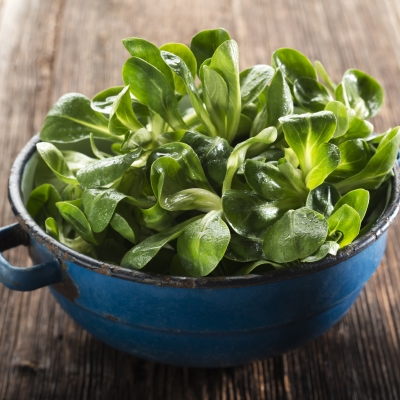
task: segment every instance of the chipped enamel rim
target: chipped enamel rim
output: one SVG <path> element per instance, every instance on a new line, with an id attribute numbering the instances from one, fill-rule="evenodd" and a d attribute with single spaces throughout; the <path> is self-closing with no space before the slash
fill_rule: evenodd
<path id="1" fill-rule="evenodd" d="M 13 211 L 22 229 L 31 237 L 44 246 L 57 257 L 98 273 L 120 279 L 160 286 L 165 286 L 181 288 L 204 288 L 225 289 L 229 288 L 265 284 L 295 278 L 317 272 L 334 266 L 356 255 L 371 245 L 381 236 L 385 233 L 399 212 L 400 188 L 399 167 L 395 166 L 395 173 L 391 196 L 387 207 L 385 211 L 369 232 L 338 252 L 337 256 L 328 256 L 321 260 L 314 263 L 301 264 L 296 266 L 270 272 L 260 275 L 251 274 L 242 276 L 218 277 L 179 277 L 145 273 L 105 263 L 82 254 L 60 243 L 45 233 L 36 223 L 28 213 L 22 199 L 21 185 L 25 166 L 36 151 L 36 144 L 40 141 L 38 133 L 24 147 L 17 157 L 12 167 L 9 179 L 9 200 Z"/>

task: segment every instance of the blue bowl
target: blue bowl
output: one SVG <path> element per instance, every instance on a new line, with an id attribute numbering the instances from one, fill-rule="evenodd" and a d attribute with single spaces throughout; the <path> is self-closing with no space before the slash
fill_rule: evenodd
<path id="1" fill-rule="evenodd" d="M 238 365 L 284 353 L 322 334 L 346 313 L 380 262 L 386 247 L 387 229 L 399 211 L 400 178 L 396 167 L 390 202 L 384 214 L 368 233 L 338 253 L 318 262 L 259 275 L 250 275 L 238 277 L 214 277 L 192 278 L 152 275 L 107 264 L 83 255 L 57 242 L 40 229 L 27 212 L 24 203 L 30 190 L 37 161 L 35 145 L 39 140 L 36 135 L 24 148 L 14 163 L 9 180 L 9 199 L 18 223 L 0 229 L 0 252 L 22 244 L 28 246 L 32 259 L 36 265 L 27 269 L 11 266 L 0 253 L 0 281 L 11 289 L 25 291 L 47 286 L 66 312 L 83 328 L 109 345 L 138 357 L 169 364 L 194 367 L 222 367 Z"/>

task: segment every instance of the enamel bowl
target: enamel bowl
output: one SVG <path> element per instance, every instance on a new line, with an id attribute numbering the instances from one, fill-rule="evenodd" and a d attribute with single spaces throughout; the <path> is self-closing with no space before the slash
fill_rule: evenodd
<path id="1" fill-rule="evenodd" d="M 13 267 L 0 253 L 0 281 L 13 290 L 27 291 L 49 286 L 52 293 L 61 306 L 76 322 L 93 335 L 109 345 L 138 357 L 174 365 L 197 367 L 222 367 L 238 365 L 284 353 L 322 334 L 342 317 L 354 302 L 366 282 L 377 268 L 385 251 L 388 228 L 398 213 L 400 188 L 399 167 L 395 168 L 391 198 L 386 211 L 368 233 L 338 253 L 318 262 L 263 274 L 235 277 L 189 278 L 152 275 L 107 264 L 78 253 L 52 239 L 33 220 L 26 211 L 25 202 L 30 191 L 37 162 L 35 144 L 40 140 L 36 135 L 23 149 L 13 165 L 9 181 L 9 199 L 18 223 L 0 229 L 0 252 L 22 244 L 28 247 L 35 266 L 24 268 Z"/>

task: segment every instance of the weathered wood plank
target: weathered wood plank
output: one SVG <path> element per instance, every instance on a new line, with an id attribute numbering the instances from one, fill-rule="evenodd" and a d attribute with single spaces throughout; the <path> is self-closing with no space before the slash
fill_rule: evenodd
<path id="1" fill-rule="evenodd" d="M 197 30 L 218 26 L 224 26 L 240 44 L 242 69 L 256 63 L 268 63 L 273 50 L 280 47 L 294 47 L 304 52 L 312 59 L 321 60 L 333 78 L 339 80 L 345 69 L 356 66 L 375 76 L 386 87 L 386 105 L 374 122 L 378 132 L 400 123 L 396 106 L 400 103 L 399 67 L 400 59 L 400 4 L 394 0 L 367 2 L 360 0 L 319 0 L 251 1 L 174 0 L 161 2 L 153 0 L 94 1 L 60 0 L 1 0 L 0 5 L 0 113 L 3 128 L 0 143 L 2 149 L 0 187 L 0 225 L 14 222 L 6 197 L 8 171 L 15 156 L 31 135 L 38 131 L 50 105 L 64 92 L 75 91 L 91 96 L 101 89 L 121 82 L 120 70 L 127 54 L 119 40 L 128 36 L 143 36 L 159 45 L 172 41 L 188 41 Z M 400 246 L 400 220 L 391 229 L 385 258 L 351 310 L 338 324 L 317 340 L 283 356 L 235 368 L 216 370 L 176 368 L 143 361 L 109 348 L 82 330 L 64 314 L 46 289 L 30 293 L 17 293 L 0 286 L 0 399 L 107 399 L 111 398 L 166 399 L 399 399 L 400 392 L 400 275 L 398 250 Z M 19 266 L 29 263 L 26 251 L 10 251 L 10 259 Z"/>

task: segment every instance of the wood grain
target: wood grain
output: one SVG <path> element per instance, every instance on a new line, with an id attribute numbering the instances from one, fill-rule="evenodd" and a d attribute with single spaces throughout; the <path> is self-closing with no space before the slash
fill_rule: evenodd
<path id="1" fill-rule="evenodd" d="M 166 0 L 162 1 L 148 0 L 0 0 L 0 109 L 1 133 L 0 226 L 14 221 L 6 196 L 8 174 L 13 160 L 26 141 L 39 130 L 48 109 L 62 93 L 74 91 L 91 96 L 105 87 L 120 84 L 120 69 L 127 55 L 120 40 L 128 36 L 141 36 L 160 45 L 166 42 L 179 41 L 189 43 L 191 36 L 201 29 L 222 26 L 229 30 L 240 46 L 242 68 L 258 63 L 268 63 L 273 50 L 280 47 L 293 47 L 322 62 L 336 81 L 347 68 L 356 66 L 377 78 L 386 89 L 385 107 L 374 122 L 377 132 L 399 124 L 400 84 L 400 3 L 395 0 L 368 1 L 362 0 L 287 0 L 283 1 L 263 0 Z M 216 370 L 176 368 L 136 359 L 106 346 L 85 332 L 65 315 L 46 289 L 28 293 L 17 293 L 0 286 L 0 399 L 224 399 L 324 399 L 400 399 L 400 218 L 390 230 L 388 247 L 382 263 L 348 314 L 323 336 L 303 347 L 283 356 L 235 368 Z M 17 265 L 29 265 L 28 255 L 23 248 L 8 253 L 10 260 Z"/>

